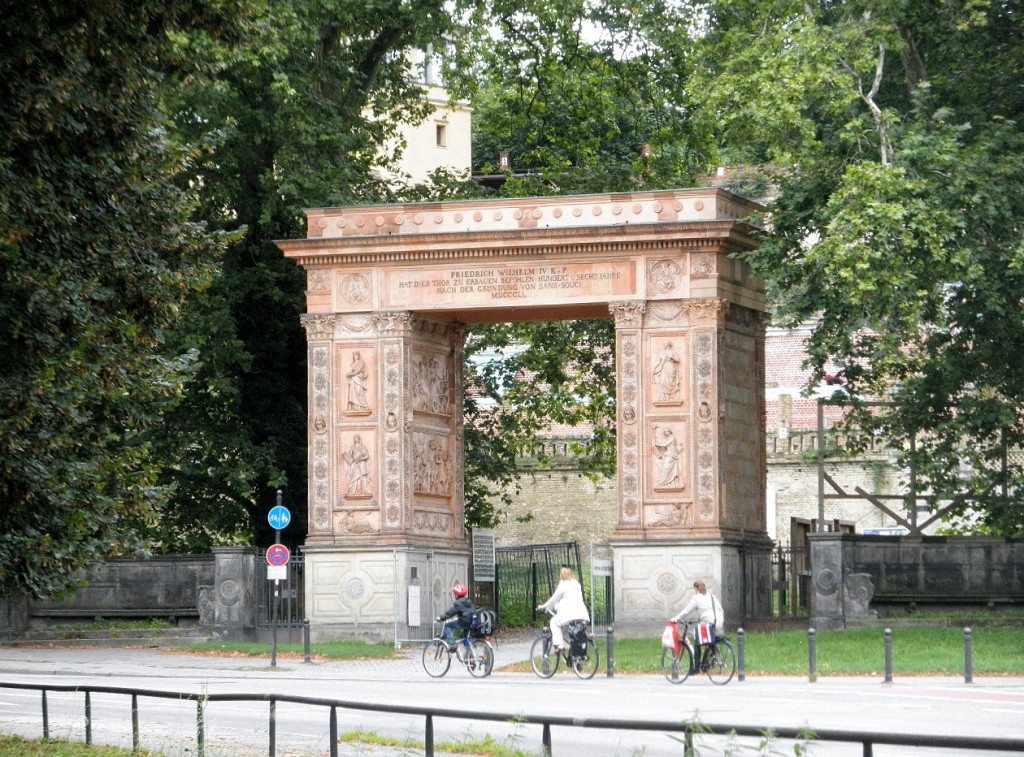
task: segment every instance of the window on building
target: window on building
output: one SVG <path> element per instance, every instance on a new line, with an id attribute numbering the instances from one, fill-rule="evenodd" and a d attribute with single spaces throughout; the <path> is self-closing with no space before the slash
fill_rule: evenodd
<path id="1" fill-rule="evenodd" d="M 446 124 L 438 123 L 436 126 L 436 145 L 439 147 L 446 147 L 447 139 L 446 128 Z"/>

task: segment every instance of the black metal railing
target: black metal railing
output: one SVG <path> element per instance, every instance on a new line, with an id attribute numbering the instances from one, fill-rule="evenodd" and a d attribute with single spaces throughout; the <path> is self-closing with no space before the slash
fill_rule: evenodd
<path id="1" fill-rule="evenodd" d="M 537 621 L 536 606 L 549 598 L 559 581 L 559 570 L 564 565 L 571 567 L 581 576 L 581 562 L 579 542 L 569 542 L 499 548 L 495 550 L 496 564 L 496 588 L 500 622 L 504 625 L 529 625 Z M 584 585 L 585 598 L 589 605 L 588 588 Z"/>
<path id="2" fill-rule="evenodd" d="M 682 734 L 685 757 L 692 757 L 696 754 L 693 742 L 695 736 L 729 736 L 784 739 L 822 743 L 861 743 L 864 757 L 871 757 L 875 745 L 888 745 L 957 750 L 998 751 L 1024 753 L 1024 738 L 980 737 L 906 733 L 884 733 L 837 729 L 814 730 L 806 728 L 721 724 L 682 720 L 668 721 L 525 714 L 521 712 L 482 712 L 439 707 L 387 704 L 265 693 L 191 693 L 104 686 L 39 684 L 0 682 L 0 689 L 40 690 L 42 698 L 43 739 L 49 739 L 47 692 L 83 693 L 85 697 L 84 711 L 86 744 L 92 744 L 91 694 L 118 694 L 130 697 L 131 707 L 133 750 L 140 749 L 138 697 L 147 697 L 196 702 L 196 755 L 205 757 L 206 704 L 212 702 L 268 701 L 268 757 L 276 757 L 276 706 L 278 702 L 321 707 L 329 709 L 328 731 L 331 757 L 338 755 L 337 709 L 422 716 L 424 720 L 424 754 L 428 757 L 434 756 L 434 720 L 438 718 L 509 723 L 541 726 L 542 749 L 547 756 L 553 753 L 553 728 L 580 728 L 619 731 L 636 731 Z"/>

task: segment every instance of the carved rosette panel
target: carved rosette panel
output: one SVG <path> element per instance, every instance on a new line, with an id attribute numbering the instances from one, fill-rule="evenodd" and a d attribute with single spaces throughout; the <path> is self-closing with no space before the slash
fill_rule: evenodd
<path id="1" fill-rule="evenodd" d="M 403 483 L 401 454 L 404 411 L 403 404 L 403 383 L 402 342 L 386 342 L 384 346 L 384 395 L 383 400 L 384 428 L 384 489 L 383 493 L 384 505 L 384 529 L 400 529 L 402 525 L 403 501 Z"/>
<path id="2" fill-rule="evenodd" d="M 645 305 L 641 302 L 611 303 L 610 310 L 615 318 L 617 345 L 617 393 L 620 411 L 619 439 L 618 444 L 620 479 L 620 505 L 619 520 L 625 524 L 639 524 L 641 514 L 640 496 L 639 447 L 639 434 L 636 427 L 640 389 L 640 360 L 641 356 L 639 332 Z"/>
<path id="3" fill-rule="evenodd" d="M 697 383 L 696 415 L 697 419 L 697 481 L 696 490 L 698 519 L 703 522 L 713 522 L 715 518 L 716 489 L 714 409 L 715 353 L 715 338 L 713 332 L 706 331 L 698 334 L 695 339 Z"/>

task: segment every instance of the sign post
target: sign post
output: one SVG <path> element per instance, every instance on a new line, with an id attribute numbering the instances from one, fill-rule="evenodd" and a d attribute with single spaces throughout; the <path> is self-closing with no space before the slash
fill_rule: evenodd
<path id="1" fill-rule="evenodd" d="M 287 579 L 287 565 L 290 558 L 290 553 L 287 547 L 280 543 L 280 534 L 282 529 L 289 525 L 291 518 L 290 511 L 282 505 L 283 494 L 281 490 L 277 490 L 276 497 L 276 504 L 268 514 L 268 522 L 275 530 L 275 543 L 268 548 L 266 554 L 268 580 L 274 580 L 274 587 L 272 603 L 272 644 L 271 667 L 276 669 L 277 643 L 277 620 L 280 592 L 279 585 L 282 578 Z"/>

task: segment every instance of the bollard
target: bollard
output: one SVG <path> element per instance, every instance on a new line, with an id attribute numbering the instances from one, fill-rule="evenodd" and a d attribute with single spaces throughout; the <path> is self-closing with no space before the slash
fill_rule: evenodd
<path id="1" fill-rule="evenodd" d="M 614 632 L 612 626 L 608 626 L 606 630 L 607 652 L 607 670 L 606 674 L 608 678 L 614 677 Z"/>
<path id="2" fill-rule="evenodd" d="M 86 745 L 92 745 L 92 713 L 90 692 L 86 690 L 85 695 L 85 741 Z"/>
<path id="3" fill-rule="evenodd" d="M 269 744 L 269 757 L 276 757 L 276 699 L 271 699 L 269 703 L 269 722 L 268 726 Z"/>
<path id="4" fill-rule="evenodd" d="M 885 645 L 885 674 L 884 683 L 892 683 L 893 679 L 892 639 L 893 635 L 891 629 L 886 628 L 884 633 Z"/>
<path id="5" fill-rule="evenodd" d="M 745 632 L 742 627 L 737 630 L 737 643 L 738 665 L 738 681 L 743 682 L 745 679 Z"/>
<path id="6" fill-rule="evenodd" d="M 964 646 L 965 670 L 965 683 L 972 683 L 973 679 L 973 648 L 972 629 L 968 627 L 963 628 Z"/>
<path id="7" fill-rule="evenodd" d="M 808 633 L 809 668 L 809 682 L 816 682 L 817 675 L 816 672 L 816 633 L 813 628 L 809 628 Z"/>
<path id="8" fill-rule="evenodd" d="M 308 618 L 304 618 L 303 621 L 303 632 L 304 654 L 304 663 L 311 663 L 311 650 L 310 627 L 310 622 Z"/>

